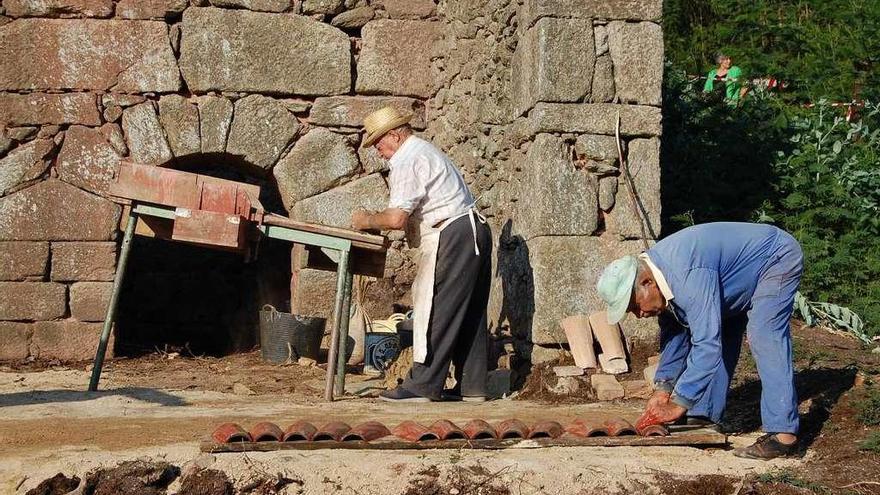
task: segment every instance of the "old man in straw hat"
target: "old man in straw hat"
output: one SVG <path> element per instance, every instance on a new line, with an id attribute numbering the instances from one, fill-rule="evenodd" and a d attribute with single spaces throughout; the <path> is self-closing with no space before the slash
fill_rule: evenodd
<path id="1" fill-rule="evenodd" d="M 367 116 L 364 122 L 365 135 L 361 146 L 374 146 L 382 157 L 390 162 L 390 204 L 381 212 L 354 211 L 351 223 L 355 229 L 406 230 L 408 242 L 420 249 L 417 274 L 413 286 L 413 339 L 414 365 L 403 385 L 380 394 L 383 400 L 399 402 L 425 402 L 445 399 L 475 401 L 485 400 L 487 372 L 487 343 L 486 310 L 490 288 L 492 242 L 490 229 L 485 220 L 475 209 L 475 202 L 461 174 L 449 157 L 431 143 L 414 135 L 408 123 L 411 116 L 399 114 L 393 107 L 385 107 Z M 458 390 L 443 391 L 450 364 L 454 363 Z"/>

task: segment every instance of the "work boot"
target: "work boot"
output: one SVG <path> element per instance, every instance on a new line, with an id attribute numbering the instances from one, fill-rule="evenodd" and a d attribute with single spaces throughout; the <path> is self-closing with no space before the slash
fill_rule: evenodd
<path id="1" fill-rule="evenodd" d="M 423 403 L 432 402 L 429 398 L 420 396 L 400 386 L 399 386 L 391 390 L 380 392 L 379 397 L 382 401 L 394 402 Z"/>
<path id="2" fill-rule="evenodd" d="M 488 399 L 484 396 L 461 396 L 458 392 L 450 390 L 444 390 L 441 395 L 441 401 L 450 402 L 484 402 Z"/>
<path id="3" fill-rule="evenodd" d="M 734 450 L 733 454 L 738 457 L 751 459 L 768 460 L 780 457 L 789 457 L 797 452 L 798 442 L 789 445 L 778 441 L 775 433 L 768 433 L 758 438 L 755 443 L 747 447 L 739 448 Z"/>

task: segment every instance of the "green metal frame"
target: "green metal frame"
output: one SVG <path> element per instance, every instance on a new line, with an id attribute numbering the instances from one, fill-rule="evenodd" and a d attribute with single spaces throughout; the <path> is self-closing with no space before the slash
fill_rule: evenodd
<path id="1" fill-rule="evenodd" d="M 294 229 L 289 227 L 270 225 L 261 225 L 257 228 L 263 236 L 299 244 L 308 245 L 338 252 L 336 298 L 334 308 L 334 323 L 326 377 L 325 400 L 333 401 L 334 387 L 337 395 L 344 394 L 346 344 L 348 332 L 353 280 L 350 257 L 352 246 L 350 240 Z M 124 280 L 125 272 L 137 223 L 140 216 L 149 216 L 173 220 L 177 218 L 177 208 L 167 206 L 138 203 L 132 203 L 122 243 L 118 265 L 114 280 L 113 289 L 95 359 L 89 386 L 90 391 L 97 390 L 111 331 L 115 319 L 120 289 Z"/>

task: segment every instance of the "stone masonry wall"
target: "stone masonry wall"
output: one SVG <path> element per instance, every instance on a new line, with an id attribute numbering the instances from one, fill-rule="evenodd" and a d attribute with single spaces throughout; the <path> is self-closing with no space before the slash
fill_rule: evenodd
<path id="1" fill-rule="evenodd" d="M 604 263 L 618 255 L 639 250 L 638 231 L 621 178 L 613 134 L 615 113 L 620 112 L 630 167 L 655 232 L 659 231 L 659 148 L 662 63 L 661 0 L 205 0 L 3 0 L 0 9 L 0 360 L 89 358 L 93 354 L 115 272 L 121 210 L 104 193 L 122 158 L 171 167 L 192 158 L 233 157 L 247 173 L 269 179 L 292 218 L 345 226 L 354 207 L 381 209 L 387 202 L 387 164 L 371 150 L 360 149 L 359 125 L 366 114 L 388 103 L 414 115 L 414 127 L 448 152 L 460 167 L 493 228 L 497 243 L 490 320 L 494 334 L 512 336 L 521 352 L 535 361 L 546 360 L 564 339 L 557 325 L 562 316 L 599 309 L 594 283 Z M 379 318 L 390 311 L 392 301 L 407 304 L 415 269 L 413 254 L 399 233 L 393 233 L 385 278 L 370 285 L 370 310 Z M 310 314 L 329 314 L 335 284 L 333 273 L 304 270 L 296 300 Z"/>

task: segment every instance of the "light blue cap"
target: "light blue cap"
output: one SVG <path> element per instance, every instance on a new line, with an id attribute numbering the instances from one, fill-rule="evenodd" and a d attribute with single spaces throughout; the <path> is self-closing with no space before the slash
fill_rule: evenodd
<path id="1" fill-rule="evenodd" d="M 638 260 L 636 256 L 628 255 L 614 261 L 605 268 L 597 283 L 597 290 L 601 298 L 606 302 L 608 323 L 612 325 L 616 324 L 623 320 L 628 309 L 637 272 L 638 268 Z"/>

